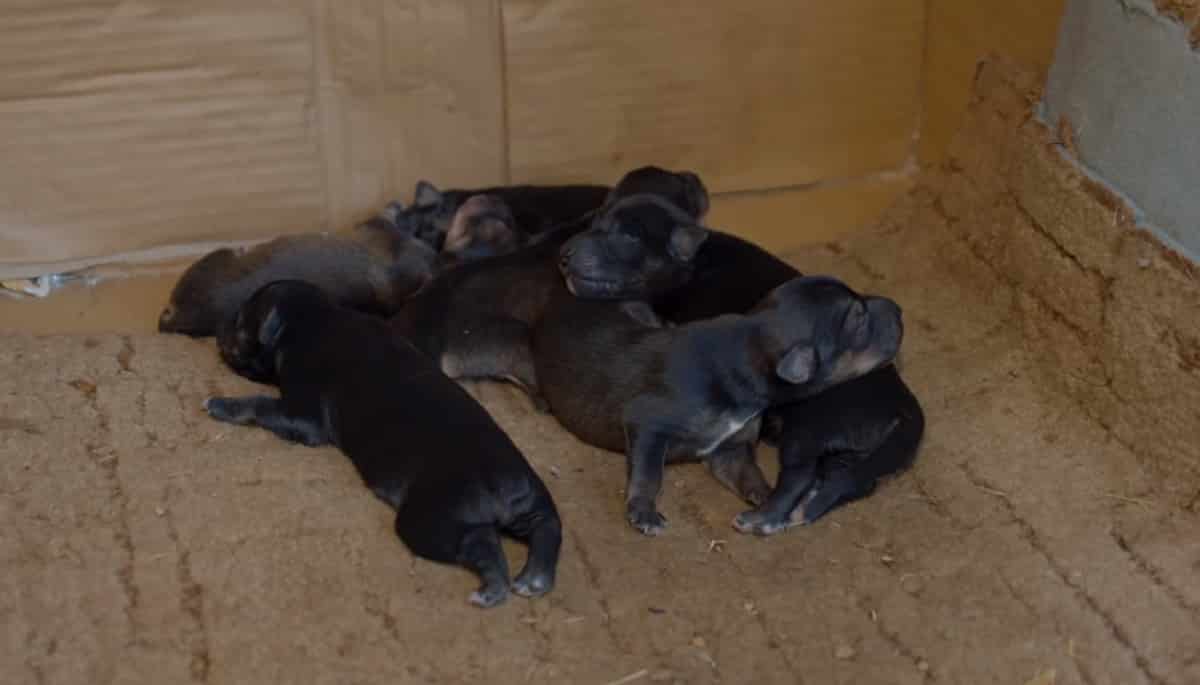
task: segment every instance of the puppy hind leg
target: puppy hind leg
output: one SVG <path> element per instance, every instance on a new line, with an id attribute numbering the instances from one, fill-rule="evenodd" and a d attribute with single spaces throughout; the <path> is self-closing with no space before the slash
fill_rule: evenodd
<path id="1" fill-rule="evenodd" d="M 554 587 L 559 556 L 562 540 L 561 522 L 557 514 L 551 507 L 545 511 L 537 512 L 525 517 L 518 525 L 504 530 L 529 545 L 529 555 L 525 565 L 513 582 L 512 589 L 519 595 L 532 598 L 546 594 Z"/>
<path id="2" fill-rule="evenodd" d="M 824 469 L 820 482 L 815 486 L 813 494 L 804 505 L 802 515 L 799 509 L 793 513 L 793 517 L 801 516 L 805 525 L 813 523 L 831 511 L 850 502 L 866 497 L 876 489 L 877 479 L 857 472 L 855 456 L 848 459 L 832 459 Z"/>
<path id="3" fill-rule="evenodd" d="M 468 597 L 471 603 L 482 608 L 489 608 L 499 605 L 508 598 L 510 585 L 508 564 L 502 549 L 499 533 L 494 526 L 480 526 L 467 529 L 460 541 L 456 562 L 476 574 L 481 579 L 481 586 Z"/>
<path id="4" fill-rule="evenodd" d="M 481 325 L 474 331 L 465 332 L 451 344 L 441 359 L 442 370 L 447 376 L 457 379 L 478 379 L 483 378 L 507 381 L 521 388 L 529 397 L 539 412 L 549 412 L 549 406 L 541 396 L 531 347 L 529 327 L 520 321 L 505 319 L 496 319 Z"/>

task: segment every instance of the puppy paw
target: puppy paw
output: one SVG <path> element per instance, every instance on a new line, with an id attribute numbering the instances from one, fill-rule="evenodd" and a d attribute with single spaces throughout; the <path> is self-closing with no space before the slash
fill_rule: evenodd
<path id="1" fill-rule="evenodd" d="M 554 587 L 554 579 L 546 573 L 521 573 L 514 581 L 512 585 L 512 590 L 517 594 L 524 597 L 531 598 L 539 597 L 549 592 Z"/>
<path id="2" fill-rule="evenodd" d="M 213 396 L 205 399 L 203 403 L 203 407 L 207 414 L 212 418 L 220 421 L 231 422 L 236 422 L 235 414 L 228 398 L 217 397 Z"/>
<path id="3" fill-rule="evenodd" d="M 627 512 L 627 519 L 631 526 L 644 535 L 651 536 L 657 536 L 662 534 L 666 530 L 667 524 L 665 517 L 657 511 L 645 511 L 640 510 Z"/>
<path id="4" fill-rule="evenodd" d="M 795 524 L 789 520 L 780 521 L 769 517 L 765 514 L 756 510 L 751 510 L 742 513 L 735 517 L 732 525 L 739 533 L 763 536 L 771 536 L 783 531 Z"/>
<path id="5" fill-rule="evenodd" d="M 503 585 L 488 585 L 481 588 L 472 593 L 469 597 L 470 603 L 481 608 L 489 608 L 497 606 L 503 603 L 509 597 L 509 591 L 507 587 Z"/>
<path id="6" fill-rule="evenodd" d="M 744 492 L 744 499 L 751 505 L 757 507 L 766 502 L 770 495 L 771 491 L 769 487 L 764 487 L 749 489 Z"/>

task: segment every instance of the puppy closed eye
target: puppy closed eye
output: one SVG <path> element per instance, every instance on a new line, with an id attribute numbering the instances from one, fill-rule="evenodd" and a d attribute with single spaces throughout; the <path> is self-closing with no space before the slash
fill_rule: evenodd
<path id="1" fill-rule="evenodd" d="M 866 306 L 861 302 L 856 302 L 847 309 L 842 326 L 842 334 L 849 343 L 855 346 L 861 346 L 869 340 L 869 318 Z"/>

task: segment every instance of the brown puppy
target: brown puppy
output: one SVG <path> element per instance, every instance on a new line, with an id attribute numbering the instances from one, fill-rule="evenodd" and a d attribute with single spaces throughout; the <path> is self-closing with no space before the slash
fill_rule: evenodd
<path id="1" fill-rule="evenodd" d="M 201 337 L 214 335 L 220 325 L 261 287 L 276 280 L 301 280 L 317 286 L 339 304 L 362 311 L 384 315 L 393 313 L 402 301 L 415 292 L 433 277 L 435 254 L 425 243 L 396 232 L 390 224 L 385 210 L 383 214 L 345 234 L 308 234 L 283 236 L 245 250 L 222 248 L 206 255 L 186 270 L 172 291 L 168 305 L 161 314 L 158 325 L 159 331 Z"/>
<path id="2" fill-rule="evenodd" d="M 511 253 L 524 246 L 529 241 L 529 236 L 519 231 L 515 217 L 507 204 L 497 195 L 474 195 L 467 199 L 456 211 L 448 229 L 437 262 L 439 270 L 469 261 Z"/>

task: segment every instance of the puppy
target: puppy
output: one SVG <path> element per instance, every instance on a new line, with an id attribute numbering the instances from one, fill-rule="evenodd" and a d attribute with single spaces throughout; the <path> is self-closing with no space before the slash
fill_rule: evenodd
<path id="1" fill-rule="evenodd" d="M 501 548 L 501 532 L 529 543 L 529 561 L 510 587 L 521 596 L 542 596 L 554 586 L 562 530 L 555 505 L 546 487 L 502 429 L 464 389 L 440 373 L 422 353 L 391 336 L 384 321 L 337 305 L 315 286 L 297 281 L 278 281 L 258 290 L 236 315 L 236 325 L 223 329 L 219 344 L 222 356 L 234 371 L 253 380 L 278 384 L 281 396 L 213 397 L 205 401 L 206 410 L 216 420 L 264 427 L 284 439 L 312 446 L 333 443 L 351 459 L 368 488 L 396 510 L 395 532 L 414 554 L 435 561 L 461 565 L 479 576 L 483 585 L 469 597 L 472 603 L 486 608 L 505 601 L 510 589 L 508 565 Z"/>
<path id="2" fill-rule="evenodd" d="M 219 326 L 234 315 L 242 303 L 261 287 L 276 280 L 291 279 L 302 280 L 318 286 L 340 304 L 384 316 L 393 313 L 401 303 L 433 277 L 435 252 L 424 243 L 397 233 L 385 213 L 345 234 L 311 234 L 283 236 L 244 251 L 222 248 L 208 254 L 190 266 L 176 284 L 158 322 L 158 331 L 203 337 L 215 335 Z"/>
<path id="3" fill-rule="evenodd" d="M 925 430 L 922 407 L 891 364 L 811 398 L 777 407 L 768 412 L 764 436 L 778 444 L 781 472 L 772 496 L 755 511 L 742 514 L 733 524 L 741 531 L 769 536 L 797 523 L 813 523 L 838 506 L 872 493 L 879 478 L 906 468 L 914 458 Z M 651 300 L 657 313 L 667 320 L 682 323 L 747 311 L 767 292 L 800 274 L 793 267 L 746 241 L 727 234 L 693 226 L 687 232 L 687 243 L 700 242 L 699 248 L 682 254 L 673 246 L 682 234 L 656 224 L 596 226 L 565 243 L 561 251 L 561 269 L 571 291 L 580 297 L 604 299 L 643 298 Z"/>
<path id="4" fill-rule="evenodd" d="M 391 320 L 395 333 L 406 338 L 435 360 L 451 378 L 488 378 L 512 381 L 524 389 L 540 409 L 536 375 L 529 346 L 529 336 L 551 294 L 566 289 L 557 267 L 559 249 L 567 239 L 591 225 L 593 218 L 602 217 L 612 220 L 676 222 L 681 209 L 670 215 L 660 205 L 680 205 L 701 212 L 708 210 L 707 190 L 694 174 L 670 172 L 653 166 L 630 171 L 614 188 L 604 209 L 563 225 L 539 237 L 523 249 L 507 255 L 471 262 L 440 273 Z"/>
<path id="5" fill-rule="evenodd" d="M 475 195 L 467 199 L 455 213 L 446 234 L 442 249 L 437 258 L 438 271 L 470 261 L 511 253 L 524 246 L 528 240 L 528 236 L 518 230 L 516 220 L 506 203 L 495 195 Z"/>
<path id="6" fill-rule="evenodd" d="M 671 328 L 658 326 L 654 313 L 644 304 L 579 299 L 562 291 L 554 297 L 533 333 L 534 356 L 541 394 L 560 423 L 582 440 L 608 450 L 625 451 L 628 461 L 626 517 L 635 530 L 657 536 L 667 525 L 657 508 L 666 463 L 689 459 L 702 459 L 718 480 L 753 505 L 766 501 L 770 490 L 754 458 L 761 414 L 772 405 L 794 401 L 870 372 L 895 358 L 902 336 L 900 307 L 884 297 L 862 297 L 836 279 L 797 278 L 774 289 L 747 315 L 732 314 Z"/>
<path id="7" fill-rule="evenodd" d="M 514 218 L 514 225 L 518 227 L 526 239 L 583 216 L 599 208 L 605 201 L 610 192 L 610 187 L 595 185 L 572 185 L 540 186 L 526 185 L 493 187 L 469 190 L 463 189 L 440 190 L 427 180 L 417 182 L 412 205 L 397 216 L 396 224 L 437 250 L 442 250 L 455 214 L 469 198 L 479 195 L 493 196 L 509 208 Z"/>

